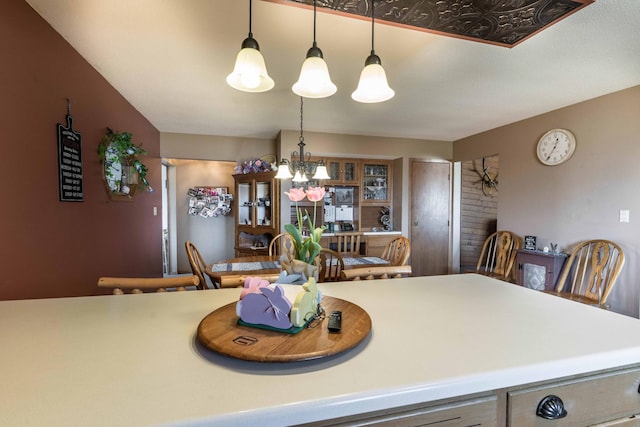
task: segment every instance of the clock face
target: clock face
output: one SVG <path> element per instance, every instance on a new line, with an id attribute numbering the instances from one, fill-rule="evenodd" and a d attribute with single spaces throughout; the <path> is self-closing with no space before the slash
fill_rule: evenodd
<path id="1" fill-rule="evenodd" d="M 576 144 L 575 136 L 569 131 L 565 129 L 554 129 L 545 133 L 538 142 L 537 149 L 537 155 L 540 161 L 546 165 L 557 165 L 562 163 L 569 159 L 574 152 Z"/>

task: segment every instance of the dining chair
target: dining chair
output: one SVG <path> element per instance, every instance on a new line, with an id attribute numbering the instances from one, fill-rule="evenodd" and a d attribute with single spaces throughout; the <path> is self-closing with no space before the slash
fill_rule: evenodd
<path id="1" fill-rule="evenodd" d="M 517 252 L 522 246 L 522 239 L 513 232 L 504 231 L 497 231 L 488 236 L 483 245 L 479 259 L 476 268 L 476 272 L 481 274 L 511 282 L 515 282 L 515 270 L 513 269 Z"/>
<path id="2" fill-rule="evenodd" d="M 200 283 L 198 289 L 208 289 L 209 287 L 205 278 L 206 265 L 203 258 L 198 250 L 195 246 L 191 241 L 187 240 L 185 243 L 185 246 L 190 266 L 193 274 L 199 277 Z M 215 281 L 211 278 L 213 288 L 219 288 Z"/>
<path id="3" fill-rule="evenodd" d="M 281 233 L 274 237 L 269 244 L 268 253 L 271 256 L 279 256 L 285 253 L 290 255 L 293 257 L 295 254 L 295 248 L 293 238 L 290 234 L 285 232 L 286 233 Z"/>
<path id="4" fill-rule="evenodd" d="M 559 278 L 556 291 L 549 291 L 545 292 L 571 300 L 604 308 L 608 308 L 606 302 L 624 265 L 625 256 L 621 247 L 612 241 L 606 240 L 590 240 L 578 244 L 572 251 Z"/>
<path id="5" fill-rule="evenodd" d="M 399 266 L 380 266 L 356 268 L 343 270 L 341 274 L 341 280 L 348 281 L 368 280 L 379 279 L 392 279 L 410 276 L 412 272 L 411 265 L 401 265 Z"/>
<path id="6" fill-rule="evenodd" d="M 112 289 L 114 295 L 123 295 L 127 289 L 131 294 L 141 294 L 145 291 L 166 292 L 168 288 L 174 288 L 178 291 L 185 291 L 187 287 L 194 287 L 199 290 L 200 281 L 197 275 L 183 275 L 158 278 L 111 277 L 100 277 L 98 281 L 98 287 Z"/>
<path id="7" fill-rule="evenodd" d="M 319 255 L 320 259 L 320 263 L 319 282 L 332 282 L 339 281 L 341 272 L 344 270 L 344 261 L 339 252 L 326 248 L 322 248 Z"/>
<path id="8" fill-rule="evenodd" d="M 395 266 L 407 264 L 406 263 L 409 257 L 411 248 L 409 239 L 403 236 L 399 236 L 388 243 L 385 248 L 381 256 L 385 260 L 389 261 L 390 264 Z"/>
<path id="9" fill-rule="evenodd" d="M 362 232 L 342 232 L 336 234 L 337 242 L 337 247 L 336 251 L 341 253 L 350 254 L 360 254 L 360 248 L 361 238 L 363 234 Z"/>

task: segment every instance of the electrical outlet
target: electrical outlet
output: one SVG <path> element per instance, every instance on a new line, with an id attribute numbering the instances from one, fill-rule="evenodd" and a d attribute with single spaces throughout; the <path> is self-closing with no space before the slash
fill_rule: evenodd
<path id="1" fill-rule="evenodd" d="M 153 208 L 153 216 L 157 216 L 158 212 L 157 208 L 155 205 Z"/>

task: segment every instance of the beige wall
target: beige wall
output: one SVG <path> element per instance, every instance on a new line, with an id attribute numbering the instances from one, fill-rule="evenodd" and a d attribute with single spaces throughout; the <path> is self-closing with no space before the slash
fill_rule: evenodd
<path id="1" fill-rule="evenodd" d="M 461 161 L 496 154 L 500 156 L 498 228 L 511 230 L 521 235 L 536 235 L 541 246 L 551 241 L 557 242 L 563 251 L 569 251 L 578 241 L 599 238 L 614 240 L 623 247 L 626 257 L 626 265 L 610 300 L 613 310 L 638 317 L 638 289 L 640 226 L 640 166 L 640 86 L 628 89 L 544 114 L 454 142 L 454 160 Z M 553 128 L 568 128 L 577 137 L 577 148 L 572 158 L 562 165 L 551 167 L 542 165 L 536 158 L 536 144 L 542 133 Z M 631 223 L 617 222 L 620 209 L 631 210 Z"/>
<path id="2" fill-rule="evenodd" d="M 233 137 L 206 135 L 201 135 L 170 133 L 160 133 L 160 154 L 162 158 L 188 159 L 199 160 L 239 161 L 259 158 L 265 155 L 276 155 L 276 141 L 267 139 Z"/>

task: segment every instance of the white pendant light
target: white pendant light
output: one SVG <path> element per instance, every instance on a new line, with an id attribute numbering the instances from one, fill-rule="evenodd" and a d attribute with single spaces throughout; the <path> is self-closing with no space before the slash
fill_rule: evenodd
<path id="1" fill-rule="evenodd" d="M 372 46 L 371 53 L 367 58 L 365 62 L 365 66 L 361 73 L 357 89 L 351 95 L 355 101 L 365 103 L 373 103 L 382 102 L 390 99 L 396 94 L 389 86 L 387 81 L 386 74 L 381 64 L 380 58 L 375 54 L 374 45 L 374 6 L 375 0 L 371 0 L 372 32 Z"/>
<path id="2" fill-rule="evenodd" d="M 264 92 L 273 88 L 275 84 L 267 72 L 264 59 L 259 50 L 259 46 L 257 42 L 254 38 L 251 30 L 252 18 L 252 2 L 249 0 L 249 32 L 248 37 L 243 41 L 241 50 L 237 56 L 233 72 L 227 76 L 226 81 L 230 86 L 238 90 L 248 92 Z"/>
<path id="3" fill-rule="evenodd" d="M 312 47 L 308 50 L 305 61 L 302 66 L 298 81 L 292 87 L 293 92 L 300 96 L 310 98 L 324 98 L 332 95 L 337 91 L 337 87 L 331 80 L 327 65 L 324 60 L 322 51 L 317 47 L 316 38 L 316 0 L 314 0 L 313 41 Z"/>

